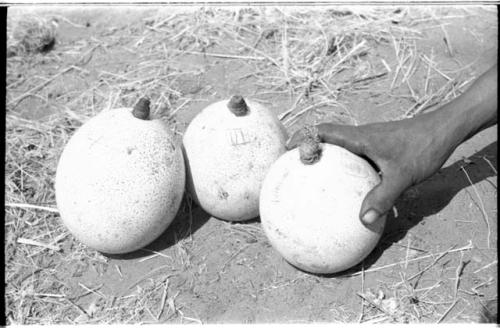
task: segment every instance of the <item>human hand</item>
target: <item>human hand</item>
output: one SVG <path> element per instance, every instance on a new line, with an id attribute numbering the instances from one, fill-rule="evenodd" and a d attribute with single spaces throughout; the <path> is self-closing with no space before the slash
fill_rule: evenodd
<path id="1" fill-rule="evenodd" d="M 457 146 L 477 133 L 497 123 L 497 65 L 495 64 L 472 84 L 466 92 L 437 110 L 419 115 L 413 118 L 390 122 L 368 124 L 361 126 L 348 126 L 325 123 L 317 125 L 320 141 L 338 145 L 356 154 L 369 159 L 377 166 L 382 176 L 381 182 L 366 195 L 360 211 L 360 219 L 365 224 L 371 224 L 388 212 L 400 194 L 409 187 L 422 181 L 436 172 L 445 162 Z M 304 138 L 304 131 L 300 130 L 291 137 L 287 143 L 287 149 L 295 148 Z"/>
<path id="2" fill-rule="evenodd" d="M 387 213 L 392 207 L 398 197 L 410 186 L 420 182 L 435 173 L 444 163 L 458 144 L 455 131 L 446 126 L 447 122 L 446 117 L 438 117 L 439 113 L 424 114 L 415 118 L 392 122 L 376 123 L 359 126 L 349 126 L 326 123 L 316 125 L 321 141 L 341 146 L 356 154 L 369 159 L 377 166 L 381 174 L 381 182 L 365 196 L 360 212 L 360 219 L 364 224 L 369 225 Z M 287 143 L 287 148 L 291 149 L 299 145 L 305 136 L 303 129 L 295 133 Z"/>

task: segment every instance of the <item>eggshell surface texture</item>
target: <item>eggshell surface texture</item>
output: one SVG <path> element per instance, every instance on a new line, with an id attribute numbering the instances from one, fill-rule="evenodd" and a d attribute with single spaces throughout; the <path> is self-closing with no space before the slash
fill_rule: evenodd
<path id="1" fill-rule="evenodd" d="M 201 111 L 190 123 L 183 137 L 183 142 L 187 163 L 188 179 L 187 188 L 197 203 L 207 212 L 217 218 L 230 221 L 242 221 L 257 217 L 259 213 L 259 201 L 260 189 L 266 173 L 273 162 L 286 151 L 285 144 L 287 137 L 285 128 L 274 115 L 265 107 L 255 102 L 246 100 L 249 112 L 242 116 L 237 116 L 227 108 L 228 100 L 223 100 L 210 105 Z"/>
<path id="2" fill-rule="evenodd" d="M 365 160 L 338 146 L 321 143 L 322 152 L 320 159 L 312 165 L 305 165 L 300 161 L 298 148 L 288 151 L 277 160 L 270 169 L 263 183 L 260 199 L 260 217 L 265 232 L 273 247 L 291 264 L 305 271 L 321 274 L 328 274 L 343 271 L 361 262 L 375 247 L 383 232 L 385 224 L 385 216 L 367 228 L 360 222 L 359 213 L 365 195 L 381 181 L 376 172 Z"/>
<path id="3" fill-rule="evenodd" d="M 102 252 L 111 254 L 126 253 L 142 248 L 157 238 L 168 226 L 174 218 L 180 206 L 185 184 L 185 170 L 181 146 L 174 144 L 173 136 L 166 125 L 159 120 L 142 120 L 134 117 L 129 108 L 120 108 L 102 112 L 83 125 L 71 138 L 63 151 L 58 165 L 55 185 L 57 202 L 63 223 L 76 238 L 88 246 Z"/>

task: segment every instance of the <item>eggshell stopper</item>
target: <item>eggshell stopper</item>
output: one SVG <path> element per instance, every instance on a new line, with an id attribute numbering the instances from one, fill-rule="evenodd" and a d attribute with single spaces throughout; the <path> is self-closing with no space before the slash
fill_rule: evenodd
<path id="1" fill-rule="evenodd" d="M 242 116 L 247 114 L 249 110 L 247 105 L 243 97 L 238 95 L 234 95 L 229 101 L 227 105 L 227 106 L 232 113 L 237 116 Z"/>

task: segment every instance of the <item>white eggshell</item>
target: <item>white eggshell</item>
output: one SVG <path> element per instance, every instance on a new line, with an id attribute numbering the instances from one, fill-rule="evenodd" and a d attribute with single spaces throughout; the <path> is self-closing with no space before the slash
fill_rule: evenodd
<path id="1" fill-rule="evenodd" d="M 102 112 L 84 124 L 72 137 L 67 144 L 62 154 L 58 165 L 55 184 L 57 203 L 63 223 L 76 238 L 88 246 L 102 252 L 111 254 L 126 253 L 142 248 L 157 238 L 168 226 L 174 218 L 180 206 L 185 185 L 185 170 L 181 146 L 174 144 L 173 136 L 166 125 L 159 120 L 143 120 L 133 117 L 130 108 L 119 108 Z"/>
<path id="2" fill-rule="evenodd" d="M 228 99 L 213 104 L 202 110 L 190 123 L 183 137 L 183 143 L 187 162 L 188 190 L 199 205 L 207 212 L 217 218 L 230 221 L 242 221 L 257 217 L 259 213 L 259 199 L 261 184 L 271 164 L 282 154 L 286 151 L 285 144 L 287 137 L 285 128 L 273 114 L 265 107 L 255 102 L 246 100 L 250 112 L 245 116 L 235 116 L 227 107 Z"/>
<path id="3" fill-rule="evenodd" d="M 319 161 L 311 165 L 305 165 L 300 161 L 298 147 L 285 153 L 271 167 L 263 183 L 260 199 L 260 217 L 265 232 L 273 247 L 289 262 L 302 270 L 314 273 L 325 274 L 343 271 L 361 262 L 377 245 L 385 226 L 385 217 L 373 224 L 368 228 L 361 223 L 359 217 L 360 209 L 365 196 L 381 180 L 374 169 L 363 159 L 340 147 L 329 144 L 321 144 L 322 152 Z"/>

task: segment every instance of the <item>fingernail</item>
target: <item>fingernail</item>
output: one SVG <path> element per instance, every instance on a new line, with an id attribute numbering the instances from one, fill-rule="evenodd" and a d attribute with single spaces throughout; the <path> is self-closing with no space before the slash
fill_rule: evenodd
<path id="1" fill-rule="evenodd" d="M 369 225 L 375 222 L 380 216 L 380 215 L 377 210 L 371 209 L 370 209 L 363 215 L 362 220 L 363 223 Z"/>

